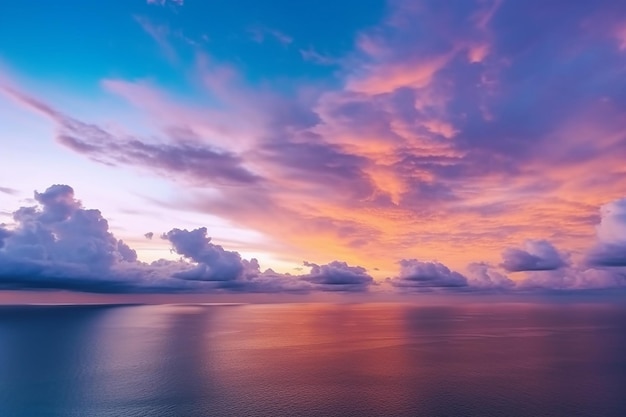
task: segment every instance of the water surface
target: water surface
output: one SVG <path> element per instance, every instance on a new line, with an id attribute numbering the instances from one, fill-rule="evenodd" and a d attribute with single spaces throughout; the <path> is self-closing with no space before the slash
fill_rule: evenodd
<path id="1" fill-rule="evenodd" d="M 182 305 L 110 307 L 0 307 L 0 417 L 62 416 L 307 416 L 311 415 L 336 416 L 626 416 L 626 308 L 617 306 L 525 304 L 505 305 L 420 306 L 397 304 L 285 304 L 224 306 Z"/>

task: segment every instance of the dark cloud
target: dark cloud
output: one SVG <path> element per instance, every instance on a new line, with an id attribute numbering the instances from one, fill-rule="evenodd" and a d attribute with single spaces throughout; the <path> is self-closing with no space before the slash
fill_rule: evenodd
<path id="1" fill-rule="evenodd" d="M 468 281 L 466 277 L 459 273 L 451 270 L 446 266 L 438 262 L 423 262 L 416 259 L 404 259 L 399 262 L 401 268 L 398 276 L 390 279 L 389 282 L 395 287 L 402 289 L 426 289 L 449 288 L 460 288 L 468 286 Z"/>
<path id="2" fill-rule="evenodd" d="M 0 249 L 2 249 L 4 245 L 4 240 L 10 237 L 12 233 L 1 224 L 0 225 Z"/>
<path id="3" fill-rule="evenodd" d="M 610 244 L 605 243 L 595 246 L 588 254 L 587 261 L 590 266 L 601 267 L 622 267 L 626 266 L 626 245 L 616 244 Z"/>
<path id="4" fill-rule="evenodd" d="M 524 249 L 512 248 L 506 248 L 502 254 L 503 262 L 501 265 L 504 269 L 510 272 L 531 271 L 540 271 L 555 270 L 568 265 L 565 257 L 549 242 L 545 240 L 529 240 L 525 242 Z"/>

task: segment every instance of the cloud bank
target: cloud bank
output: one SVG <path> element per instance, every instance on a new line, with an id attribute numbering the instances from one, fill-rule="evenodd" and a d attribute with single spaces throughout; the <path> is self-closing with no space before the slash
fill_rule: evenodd
<path id="1" fill-rule="evenodd" d="M 177 260 L 160 259 L 151 263 L 141 262 L 133 249 L 110 233 L 108 222 L 99 210 L 85 208 L 70 186 L 57 184 L 34 194 L 35 205 L 21 207 L 13 212 L 13 223 L 0 225 L 0 289 L 68 290 L 101 293 L 150 293 L 277 292 L 306 293 L 316 291 L 348 292 L 385 291 L 391 289 L 396 292 L 502 292 L 610 288 L 626 286 L 626 269 L 610 251 L 607 258 L 606 246 L 623 249 L 624 200 L 618 200 L 601 207 L 601 219 L 597 232 L 600 243 L 590 251 L 588 264 L 572 265 L 550 242 L 543 240 L 527 240 L 523 249 L 509 248 L 504 251 L 502 269 L 484 262 L 476 262 L 468 265 L 465 273 L 455 271 L 440 262 L 411 259 L 399 260 L 399 274 L 377 283 L 365 268 L 338 261 L 321 264 L 303 262 L 310 272 L 296 275 L 278 273 L 270 269 L 262 271 L 257 259 L 244 259 L 238 252 L 227 250 L 212 241 L 205 227 L 189 230 L 175 228 L 159 236 L 171 244 L 172 251 L 181 257 Z M 515 281 L 506 276 L 506 272 L 527 272 L 525 279 Z M 147 238 L 153 237 L 154 233 L 146 233 Z"/>
<path id="2" fill-rule="evenodd" d="M 0 289 L 58 289 L 105 293 L 140 292 L 206 292 L 217 291 L 262 292 L 367 291 L 373 280 L 362 267 L 353 267 L 344 262 L 335 261 L 321 265 L 304 263 L 311 268 L 311 273 L 300 275 L 278 274 L 271 270 L 261 271 L 257 259 L 245 260 L 238 252 L 225 250 L 222 246 L 212 243 L 206 228 L 190 230 L 173 229 L 160 236 L 170 243 L 174 252 L 181 256 L 181 260 L 173 261 L 161 259 L 150 264 L 138 261 L 136 252 L 110 232 L 108 223 L 99 210 L 84 208 L 74 195 L 74 190 L 69 185 L 53 185 L 42 193 L 34 192 L 34 198 L 38 205 L 22 207 L 13 213 L 14 225 L 0 225 Z"/>

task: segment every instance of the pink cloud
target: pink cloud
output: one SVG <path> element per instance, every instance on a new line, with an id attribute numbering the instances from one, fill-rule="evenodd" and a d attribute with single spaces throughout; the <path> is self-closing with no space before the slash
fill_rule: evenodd
<path id="1" fill-rule="evenodd" d="M 414 88 L 419 89 L 429 85 L 434 75 L 445 66 L 452 56 L 444 55 L 420 62 L 377 65 L 370 69 L 365 71 L 366 75 L 353 78 L 346 84 L 348 89 L 354 91 L 373 95 L 378 94 L 390 93 L 401 87 Z"/>

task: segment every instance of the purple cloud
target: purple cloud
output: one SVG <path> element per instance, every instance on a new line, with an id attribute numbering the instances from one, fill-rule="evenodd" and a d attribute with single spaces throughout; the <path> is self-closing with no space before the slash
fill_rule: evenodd
<path id="1" fill-rule="evenodd" d="M 390 279 L 389 282 L 395 287 L 402 289 L 433 289 L 460 288 L 468 286 L 468 282 L 466 277 L 459 273 L 451 270 L 446 266 L 438 262 L 425 262 L 414 259 L 404 259 L 399 262 L 401 268 L 398 276 Z"/>
<path id="2" fill-rule="evenodd" d="M 311 283 L 318 287 L 333 291 L 356 291 L 365 290 L 375 282 L 365 268 L 357 266 L 350 266 L 345 262 L 333 261 L 327 264 L 319 265 L 304 261 L 304 265 L 311 268 L 309 274 L 303 275 L 302 279 Z"/>
<path id="3" fill-rule="evenodd" d="M 84 209 L 79 201 L 75 199 L 73 189 L 66 185 L 53 185 L 42 193 L 35 192 L 35 199 L 42 207 L 22 207 L 13 214 L 16 226 L 5 240 L 3 253 L 10 258 L 23 259 L 36 259 L 43 262 L 65 263 L 76 264 L 94 272 L 105 271 L 118 261 L 136 261 L 136 253 L 122 241 L 115 238 L 108 230 L 108 222 L 102 216 L 99 210 Z"/>
<path id="4" fill-rule="evenodd" d="M 600 210 L 601 218 L 600 223 L 596 228 L 598 243 L 587 253 L 587 262 L 590 266 L 603 267 L 626 267 L 626 198 L 607 203 Z"/>
<path id="5" fill-rule="evenodd" d="M 555 270 L 568 265 L 565 257 L 549 242 L 545 240 L 527 240 L 524 245 L 524 249 L 512 248 L 506 248 L 502 254 L 503 261 L 501 265 L 504 269 L 510 272 Z"/>
<path id="6" fill-rule="evenodd" d="M 474 288 L 489 290 L 511 290 L 515 288 L 516 284 L 515 282 L 496 270 L 489 264 L 477 262 L 479 263 L 471 263 L 467 268 L 468 274 L 467 276 L 469 285 Z"/>
<path id="7" fill-rule="evenodd" d="M 56 138 L 59 143 L 78 153 L 88 156 L 96 162 L 111 165 L 121 164 L 141 167 L 159 172 L 166 176 L 176 173 L 191 182 L 206 184 L 208 182 L 227 185 L 246 185 L 259 183 L 261 178 L 244 167 L 243 160 L 233 153 L 216 147 L 201 143 L 194 137 L 170 137 L 172 144 L 144 141 L 134 137 L 120 137 L 95 124 L 89 124 L 65 115 L 43 103 L 7 87 L 7 92 L 18 100 L 57 122 L 60 132 Z"/>
<path id="8" fill-rule="evenodd" d="M 207 236 L 207 229 L 204 227 L 190 231 L 177 229 L 172 229 L 161 237 L 172 243 L 174 251 L 179 254 L 195 262 L 198 265 L 193 269 L 181 273 L 176 276 L 181 278 L 205 281 L 232 281 L 241 278 L 244 271 L 244 267 L 243 262 L 239 253 L 225 250 L 220 246 L 211 243 L 211 238 Z"/>
<path id="9" fill-rule="evenodd" d="M 222 246 L 212 243 L 205 227 L 189 231 L 175 228 L 161 236 L 172 244 L 173 250 L 185 260 L 171 261 L 162 259 L 149 264 L 138 261 L 136 252 L 110 232 L 107 221 L 98 210 L 84 208 L 81 202 L 75 198 L 74 191 L 69 185 L 53 185 L 41 193 L 35 192 L 36 206 L 21 207 L 13 213 L 14 225 L 0 225 L 0 287 L 7 289 L 60 289 L 78 291 L 111 293 L 160 292 L 209 292 L 214 291 L 267 292 L 356 291 L 366 291 L 373 281 L 364 268 L 336 261 L 323 265 L 306 263 L 311 269 L 310 273 L 301 275 L 279 274 L 270 269 L 262 272 L 257 259 L 245 260 L 238 252 L 225 250 Z"/>
<path id="10" fill-rule="evenodd" d="M 626 268 L 623 267 L 610 270 L 589 268 L 562 268 L 557 270 L 545 271 L 535 271 L 528 273 L 526 278 L 518 283 L 518 291 L 537 292 L 554 290 L 561 291 L 576 291 L 594 289 L 609 289 L 622 287 L 626 287 Z"/>
<path id="11" fill-rule="evenodd" d="M 8 187 L 4 187 L 0 186 L 0 192 L 5 194 L 12 195 L 17 195 L 18 191 L 12 188 Z"/>
<path id="12" fill-rule="evenodd" d="M 1 250 L 4 246 L 4 240 L 9 238 L 12 234 L 8 229 L 4 228 L 4 225 L 0 224 L 0 248 Z"/>

